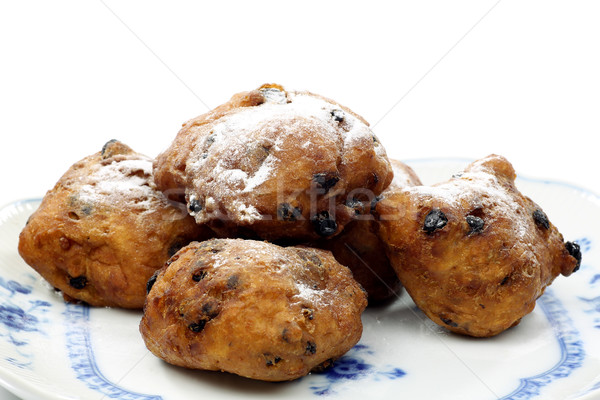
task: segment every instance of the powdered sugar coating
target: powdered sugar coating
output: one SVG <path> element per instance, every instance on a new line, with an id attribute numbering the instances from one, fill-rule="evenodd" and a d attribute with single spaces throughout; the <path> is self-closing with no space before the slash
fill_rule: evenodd
<path id="1" fill-rule="evenodd" d="M 187 171 L 192 177 L 192 187 L 206 186 L 205 182 L 210 181 L 207 190 L 217 198 L 233 197 L 238 193 L 249 193 L 274 177 L 281 160 L 280 156 L 289 150 L 285 147 L 297 146 L 297 140 L 289 140 L 288 136 L 293 136 L 303 131 L 311 131 L 316 124 L 320 129 L 314 134 L 325 136 L 325 140 L 341 148 L 343 152 L 363 141 L 372 141 L 373 133 L 367 125 L 349 113 L 345 113 L 344 119 L 345 127 L 342 135 L 332 117 L 332 112 L 340 107 L 306 93 L 287 93 L 287 102 L 281 101 L 285 96 L 282 91 L 267 90 L 266 103 L 256 107 L 249 107 L 220 120 L 211 128 L 209 152 L 196 151 L 191 154 L 187 166 Z M 233 166 L 246 155 L 248 150 L 256 145 L 261 139 L 265 141 L 262 145 L 269 148 L 269 153 L 257 170 L 244 171 Z M 262 218 L 253 205 L 237 201 L 225 206 L 227 216 L 249 222 Z M 203 167 L 210 156 L 210 152 L 223 155 L 209 173 Z M 309 151 L 315 146 L 309 137 L 300 147 Z M 265 136 L 256 134 L 256 132 L 264 132 Z M 263 138 L 269 136 L 275 137 L 271 140 Z M 286 130 L 279 130 L 280 126 L 285 126 Z M 277 97 L 272 93 L 281 93 Z M 273 135 L 279 129 L 278 136 Z M 196 219 L 203 218 L 202 214 Z"/>
<path id="2" fill-rule="evenodd" d="M 169 206 L 167 199 L 156 187 L 152 178 L 152 158 L 137 154 L 134 158 L 125 158 L 121 156 L 91 165 L 90 167 L 91 173 L 83 179 L 83 183 L 78 192 L 78 201 L 94 206 L 104 205 L 113 207 L 125 203 L 134 207 L 141 212 L 148 212 L 153 210 L 157 207 L 165 207 Z"/>
<path id="3" fill-rule="evenodd" d="M 295 283 L 296 288 L 298 291 L 297 297 L 303 302 L 307 302 L 311 304 L 316 305 L 326 304 L 326 299 L 328 296 L 332 296 L 332 293 L 326 290 L 319 290 L 315 289 L 304 282 L 299 281 Z"/>
<path id="4" fill-rule="evenodd" d="M 504 219 L 512 223 L 516 240 L 521 241 L 532 231 L 530 218 L 523 218 L 522 214 L 523 204 L 523 196 L 517 192 L 514 183 L 515 174 L 512 166 L 502 159 L 490 157 L 473 163 L 466 169 L 447 182 L 431 186 L 424 186 L 406 187 L 405 191 L 413 196 L 421 204 L 437 207 L 443 206 L 452 208 L 456 210 L 469 209 L 485 209 L 489 217 L 488 224 L 493 224 L 496 218 Z M 500 169 L 499 164 L 504 168 L 508 166 L 508 169 Z"/>
<path id="5" fill-rule="evenodd" d="M 263 264 L 268 263 L 270 268 L 289 282 L 289 293 L 291 301 L 313 306 L 326 305 L 328 296 L 334 296 L 333 292 L 326 287 L 320 287 L 326 278 L 322 276 L 315 276 L 314 272 L 321 269 L 315 267 L 313 263 L 308 270 L 305 261 L 306 254 L 319 260 L 319 256 L 323 257 L 323 251 L 303 247 L 299 249 L 293 247 L 283 248 L 263 241 L 233 239 L 234 243 L 243 243 L 244 249 L 244 258 L 236 263 L 232 258 L 232 253 L 226 250 L 217 252 L 212 256 L 212 268 L 225 270 L 230 269 L 234 271 L 240 267 L 240 262 L 249 266 L 246 268 L 265 268 Z M 232 243 L 231 239 L 224 239 L 221 243 Z"/>

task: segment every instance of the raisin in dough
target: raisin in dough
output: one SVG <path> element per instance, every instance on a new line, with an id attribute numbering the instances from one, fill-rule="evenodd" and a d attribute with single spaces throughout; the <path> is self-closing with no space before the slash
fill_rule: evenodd
<path id="1" fill-rule="evenodd" d="M 207 227 L 198 226 L 182 207 L 174 207 L 155 186 L 152 177 L 152 160 L 135 152 L 119 141 L 109 141 L 103 150 L 74 164 L 45 196 L 39 208 L 30 218 L 20 236 L 19 251 L 24 260 L 52 285 L 62 291 L 66 300 L 80 300 L 95 306 L 112 306 L 128 308 L 143 308 L 146 282 L 178 249 L 195 239 L 206 239 L 213 235 Z"/>
<path id="2" fill-rule="evenodd" d="M 282 247 L 265 242 L 239 239 L 214 239 L 200 243 L 195 242 L 180 250 L 149 283 L 149 292 L 139 329 L 149 350 L 157 356 L 169 363 L 193 369 L 220 370 L 259 380 L 274 381 L 292 380 L 305 375 L 315 368 L 329 365 L 357 343 L 362 333 L 361 314 L 366 305 L 366 296 L 347 268 L 336 262 L 329 252 L 305 247 Z"/>
<path id="3" fill-rule="evenodd" d="M 280 85 L 264 85 L 258 89 L 234 95 L 230 101 L 208 113 L 186 123 L 168 149 L 158 156 L 154 170 L 156 183 L 169 197 L 182 199 L 183 193 L 190 212 L 198 223 L 206 223 L 221 235 L 255 237 L 271 240 L 290 238 L 308 240 L 336 235 L 352 217 L 351 210 L 344 206 L 346 200 L 359 192 L 374 197 L 390 184 L 392 174 L 385 150 L 363 119 L 345 107 L 323 97 L 307 92 L 286 91 Z"/>
<path id="4" fill-rule="evenodd" d="M 340 263 L 350 268 L 354 277 L 367 292 L 369 305 L 378 305 L 394 299 L 400 294 L 402 286 L 386 254 L 385 246 L 379 237 L 377 231 L 377 225 L 369 211 L 371 205 L 366 206 L 355 198 L 349 205 L 353 207 L 358 215 L 356 220 L 347 225 L 343 232 L 332 239 L 316 241 L 313 246 L 329 250 Z M 421 181 L 413 170 L 407 165 L 399 161 L 390 159 L 394 175 L 392 183 L 382 194 L 383 197 L 388 191 L 398 188 L 421 185 Z"/>
<path id="5" fill-rule="evenodd" d="M 581 259 L 577 244 L 569 242 L 565 244 L 562 236 L 537 204 L 520 193 L 515 186 L 515 173 L 511 164 L 502 156 L 492 155 L 468 165 L 465 171 L 446 182 L 431 186 L 406 187 L 389 192 L 375 207 L 379 218 L 380 236 L 387 246 L 391 262 L 404 286 L 419 308 L 436 323 L 458 333 L 481 337 L 493 336 L 519 323 L 522 317 L 533 310 L 536 300 L 559 274 L 567 276 L 577 269 Z"/>

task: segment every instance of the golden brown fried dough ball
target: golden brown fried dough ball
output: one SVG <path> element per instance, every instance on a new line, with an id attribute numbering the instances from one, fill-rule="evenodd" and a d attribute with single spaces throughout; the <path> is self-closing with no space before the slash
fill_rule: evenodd
<path id="1" fill-rule="evenodd" d="M 24 260 L 52 285 L 62 291 L 66 300 L 80 300 L 95 306 L 112 306 L 128 308 L 143 308 L 146 282 L 178 249 L 195 239 L 205 239 L 213 236 L 208 228 L 197 225 L 184 209 L 173 206 L 155 186 L 151 174 L 153 160 L 135 152 L 121 142 L 109 141 L 100 152 L 75 163 L 45 196 L 39 208 L 30 218 L 20 236 L 19 251 Z"/>
<path id="2" fill-rule="evenodd" d="M 515 173 L 510 163 L 502 156 L 492 155 L 468 165 L 465 171 L 446 182 L 432 186 L 405 187 L 389 192 L 375 207 L 380 219 L 380 235 L 386 244 L 391 261 L 402 283 L 419 308 L 436 323 L 458 333 L 481 337 L 493 336 L 519 323 L 521 318 L 533 310 L 536 300 L 559 274 L 567 276 L 577 269 L 581 256 L 576 244 L 569 242 L 565 244 L 562 236 L 537 204 L 520 193 L 515 186 Z"/>
<path id="3" fill-rule="evenodd" d="M 342 233 L 330 240 L 320 240 L 311 244 L 317 247 L 329 250 L 340 263 L 350 268 L 354 277 L 367 292 L 369 305 L 377 305 L 396 298 L 400 294 L 402 286 L 386 254 L 385 246 L 379 237 L 377 231 L 377 224 L 370 214 L 357 216 L 358 219 L 348 224 Z M 421 185 L 421 181 L 413 170 L 408 165 L 396 160 L 390 160 L 393 169 L 394 177 L 392 183 L 382 194 L 383 197 L 391 189 Z M 359 213 L 366 208 L 359 201 L 355 199 L 354 205 Z"/>
<path id="4" fill-rule="evenodd" d="M 222 236 L 240 235 L 273 240 L 288 238 L 308 240 L 336 235 L 350 219 L 352 211 L 343 204 L 359 190 L 375 196 L 390 184 L 392 172 L 383 147 L 364 120 L 347 108 L 333 101 L 308 92 L 287 91 L 279 85 L 264 85 L 258 89 L 234 95 L 229 102 L 185 124 L 170 147 L 156 159 L 154 172 L 157 186 L 169 196 L 185 193 L 188 209 L 198 223 L 206 223 Z"/>
<path id="5" fill-rule="evenodd" d="M 398 160 L 390 159 L 390 163 L 392 167 L 393 173 L 393 179 L 390 185 L 386 190 L 392 190 L 398 188 L 409 187 L 414 186 L 418 186 L 422 185 L 421 180 L 412 168 L 403 162 Z"/>
<path id="6" fill-rule="evenodd" d="M 214 239 L 200 243 L 195 242 L 180 250 L 170 261 L 148 284 L 150 288 L 140 326 L 140 331 L 149 350 L 157 356 L 171 364 L 197 369 L 225 371 L 255 379 L 270 381 L 292 380 L 305 375 L 315 368 L 330 364 L 356 344 L 362 333 L 361 314 L 366 305 L 366 296 L 347 268 L 337 263 L 329 252 L 305 247 L 281 247 L 265 242 L 237 239 Z"/>

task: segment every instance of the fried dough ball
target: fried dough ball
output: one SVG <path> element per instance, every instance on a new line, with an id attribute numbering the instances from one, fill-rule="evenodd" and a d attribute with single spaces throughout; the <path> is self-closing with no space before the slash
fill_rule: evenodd
<path id="1" fill-rule="evenodd" d="M 391 168 L 384 149 L 363 118 L 336 102 L 308 92 L 287 91 L 279 85 L 269 84 L 252 91 L 235 94 L 231 100 L 215 109 L 184 124 L 171 146 L 156 159 L 154 170 L 156 185 L 169 196 L 181 199 L 184 195 L 190 213 L 198 223 L 205 223 L 222 236 L 231 237 L 240 236 L 266 239 L 272 241 L 287 238 L 309 240 L 337 235 L 352 218 L 352 210 L 345 206 L 346 199 L 358 191 L 369 192 L 376 196 L 389 185 L 392 178 Z"/>
<path id="2" fill-rule="evenodd" d="M 393 179 L 386 191 L 393 190 L 399 188 L 409 187 L 414 186 L 421 186 L 422 184 L 421 180 L 412 168 L 403 162 L 398 160 L 390 159 L 390 163 L 392 167 L 393 173 Z"/>
<path id="3" fill-rule="evenodd" d="M 184 208 L 173 206 L 155 186 L 151 174 L 153 161 L 118 141 L 108 141 L 101 151 L 76 163 L 62 176 L 53 189 L 46 194 L 38 210 L 34 212 L 20 235 L 19 252 L 23 259 L 53 286 L 62 291 L 65 300 L 86 302 L 94 306 L 111 306 L 127 308 L 143 308 L 146 282 L 178 249 L 195 239 L 206 239 L 215 235 L 207 228 L 197 225 Z"/>
<path id="4" fill-rule="evenodd" d="M 265 242 L 239 239 L 214 239 L 200 243 L 195 242 L 180 250 L 149 283 L 149 292 L 140 326 L 140 331 L 148 349 L 158 357 L 172 364 L 195 369 L 226 371 L 246 377 L 268 381 L 292 380 L 305 375 L 314 369 L 328 366 L 357 343 L 362 333 L 361 314 L 366 305 L 366 296 L 347 268 L 337 263 L 329 252 L 305 247 L 282 247 Z"/>
<path id="5" fill-rule="evenodd" d="M 520 193 L 515 186 L 515 172 L 511 164 L 501 156 L 491 155 L 470 165 L 461 173 L 446 182 L 431 186 L 405 187 L 389 192 L 375 207 L 380 220 L 379 233 L 388 248 L 388 255 L 402 283 L 419 308 L 436 323 L 454 332 L 479 337 L 493 336 L 519 323 L 522 317 L 533 310 L 536 300 L 559 274 L 567 276 L 578 268 L 581 258 L 578 245 L 570 242 L 564 243 L 562 236 L 537 204 Z"/>
<path id="6" fill-rule="evenodd" d="M 402 285 L 390 263 L 389 259 L 386 254 L 385 246 L 377 234 L 377 224 L 370 213 L 366 215 L 359 215 L 356 220 L 347 225 L 343 232 L 332 239 L 316 241 L 310 245 L 331 251 L 335 258 L 342 264 L 350 268 L 354 277 L 367 292 L 369 305 L 378 305 L 397 298 L 401 291 Z M 394 175 L 392 183 L 382 194 L 383 197 L 388 191 L 398 188 L 421 185 L 421 181 L 412 169 L 400 161 L 390 159 Z M 365 211 L 362 204 L 357 200 L 353 204 L 359 214 Z"/>

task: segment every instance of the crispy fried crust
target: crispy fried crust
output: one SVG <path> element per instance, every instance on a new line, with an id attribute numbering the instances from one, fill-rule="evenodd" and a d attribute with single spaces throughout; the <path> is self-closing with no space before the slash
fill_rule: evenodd
<path id="1" fill-rule="evenodd" d="M 149 350 L 169 363 L 195 369 L 220 370 L 259 380 L 278 381 L 297 379 L 320 365 L 329 364 L 349 350 L 360 338 L 362 331 L 360 316 L 366 305 L 366 296 L 347 268 L 336 262 L 329 252 L 305 247 L 281 247 L 265 242 L 237 239 L 215 239 L 200 243 L 196 242 L 180 250 L 149 284 L 150 288 L 140 326 L 140 331 Z"/>
<path id="2" fill-rule="evenodd" d="M 309 240 L 338 234 L 351 219 L 351 210 L 344 203 L 359 190 L 377 195 L 388 186 L 392 178 L 392 172 L 383 147 L 363 119 L 345 107 L 312 93 L 287 91 L 278 85 L 264 85 L 256 90 L 237 94 L 227 103 L 208 113 L 186 123 L 168 149 L 158 156 L 154 170 L 156 183 L 167 195 L 185 199 L 191 213 L 199 223 L 206 223 L 224 237 L 244 236 L 273 240 L 288 238 Z"/>
<path id="3" fill-rule="evenodd" d="M 519 323 L 521 318 L 533 310 L 536 300 L 559 273 L 568 276 L 576 269 L 579 261 L 568 253 L 562 236 L 537 204 L 520 193 L 514 185 L 515 173 L 510 163 L 504 157 L 493 155 L 473 163 L 462 173 L 447 182 L 430 187 L 408 187 L 389 192 L 375 207 L 380 220 L 379 233 L 387 246 L 390 259 L 403 284 L 417 305 L 436 323 L 458 333 L 474 336 L 493 336 Z"/>
<path id="4" fill-rule="evenodd" d="M 367 212 L 367 215 L 358 215 L 357 220 L 350 223 L 341 234 L 331 239 L 318 241 L 311 243 L 313 246 L 329 250 L 340 263 L 350 268 L 354 277 L 367 292 L 369 305 L 377 305 L 396 298 L 401 293 L 402 285 L 390 263 L 384 244 L 377 234 L 377 224 L 369 212 L 370 204 L 367 208 L 361 204 L 357 210 L 358 213 Z M 422 184 L 415 172 L 407 165 L 397 160 L 390 160 L 394 175 L 392 183 L 382 194 L 383 197 L 388 191 L 404 187 L 417 186 Z"/>
<path id="5" fill-rule="evenodd" d="M 214 235 L 208 228 L 197 225 L 185 210 L 171 205 L 154 184 L 151 176 L 152 160 L 135 152 L 121 142 L 110 141 L 97 153 L 74 164 L 45 196 L 39 208 L 31 217 L 20 235 L 19 252 L 24 260 L 56 288 L 62 291 L 66 300 L 80 300 L 95 306 L 112 306 L 128 308 L 143 308 L 146 282 L 178 249 L 195 239 L 205 239 Z"/>

